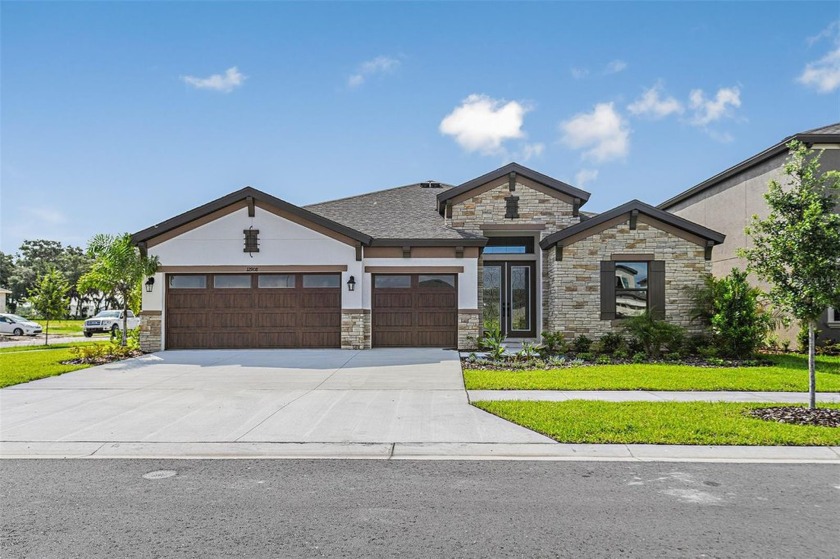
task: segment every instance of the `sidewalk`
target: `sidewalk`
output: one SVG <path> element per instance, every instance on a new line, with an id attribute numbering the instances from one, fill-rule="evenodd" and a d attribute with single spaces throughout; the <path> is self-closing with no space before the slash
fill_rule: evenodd
<path id="1" fill-rule="evenodd" d="M 522 460 L 577 461 L 761 463 L 807 463 L 840 464 L 840 447 L 647 445 L 639 444 L 488 443 L 272 443 L 266 442 L 174 443 L 124 442 L 118 443 L 58 442 L 0 442 L 0 459 L 307 459 L 420 460 Z"/>
<path id="2" fill-rule="evenodd" d="M 566 391 L 544 390 L 467 390 L 470 402 L 511 400 L 540 401 L 595 400 L 614 402 L 639 401 L 648 401 L 695 402 L 699 401 L 716 402 L 777 403 L 808 403 L 808 394 L 797 392 L 749 392 L 701 391 Z M 817 401 L 823 403 L 840 403 L 840 393 L 823 392 L 817 394 Z"/>

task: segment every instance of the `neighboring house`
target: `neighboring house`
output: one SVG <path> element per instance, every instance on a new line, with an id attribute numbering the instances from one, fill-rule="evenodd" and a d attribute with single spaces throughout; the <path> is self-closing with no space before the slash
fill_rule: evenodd
<path id="1" fill-rule="evenodd" d="M 732 268 L 746 268 L 746 262 L 736 254 L 738 250 L 749 244 L 744 229 L 750 223 L 752 215 L 767 216 L 769 212 L 764 196 L 768 189 L 769 182 L 774 179 L 784 183 L 783 167 L 788 155 L 787 144 L 793 140 L 799 140 L 815 150 L 822 150 L 821 171 L 840 170 L 840 122 L 790 136 L 771 147 L 660 204 L 659 208 L 726 234 L 726 242 L 713 253 L 712 270 L 715 275 L 722 276 L 728 274 Z M 823 331 L 822 338 L 840 339 L 840 311 L 829 309 L 823 317 L 819 328 Z M 799 329 L 794 327 L 793 334 Z"/>
<path id="2" fill-rule="evenodd" d="M 7 307 L 6 302 L 7 296 L 13 292 L 11 291 L 0 287 L 0 312 L 7 312 Z"/>
<path id="3" fill-rule="evenodd" d="M 690 294 L 686 287 L 701 285 L 711 268 L 712 248 L 725 240 L 722 234 L 635 200 L 594 217 L 579 211 L 591 194 L 514 163 L 455 187 L 431 181 L 300 207 L 248 187 L 136 233 L 133 238 L 143 252 L 160 257 L 161 268 L 144 289 L 141 340 L 144 350 L 184 348 L 336 347 L 349 348 L 426 346 L 472 348 L 483 326 L 498 326 L 510 338 L 537 340 L 545 329 L 596 338 L 617 328 L 621 318 L 648 309 L 669 321 L 696 330 L 689 320 Z"/>

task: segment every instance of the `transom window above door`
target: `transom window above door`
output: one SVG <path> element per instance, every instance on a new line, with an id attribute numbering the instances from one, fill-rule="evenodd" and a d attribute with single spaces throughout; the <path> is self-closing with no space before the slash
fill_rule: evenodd
<path id="1" fill-rule="evenodd" d="M 488 242 L 483 251 L 486 254 L 534 254 L 534 237 L 489 237 Z"/>

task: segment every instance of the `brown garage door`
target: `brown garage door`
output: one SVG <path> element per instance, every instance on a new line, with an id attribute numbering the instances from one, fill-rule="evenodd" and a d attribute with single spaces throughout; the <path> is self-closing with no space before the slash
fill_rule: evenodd
<path id="1" fill-rule="evenodd" d="M 166 348 L 171 349 L 206 348 L 340 348 L 341 310 L 340 274 L 177 274 L 167 276 L 166 311 Z"/>
<path id="2" fill-rule="evenodd" d="M 457 343 L 457 276 L 453 274 L 377 275 L 373 276 L 372 341 L 374 347 L 455 347 Z"/>

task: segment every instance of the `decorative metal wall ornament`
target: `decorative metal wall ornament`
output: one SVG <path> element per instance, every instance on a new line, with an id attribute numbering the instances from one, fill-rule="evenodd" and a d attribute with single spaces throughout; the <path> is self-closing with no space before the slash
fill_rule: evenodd
<path id="1" fill-rule="evenodd" d="M 245 237 L 245 241 L 244 252 L 247 252 L 253 259 L 253 252 L 259 252 L 259 242 L 258 238 L 259 230 L 253 229 L 252 225 L 248 230 L 244 230 Z"/>

